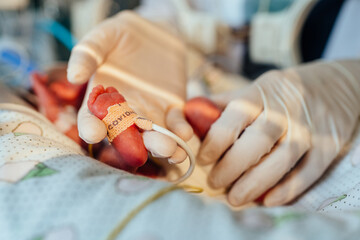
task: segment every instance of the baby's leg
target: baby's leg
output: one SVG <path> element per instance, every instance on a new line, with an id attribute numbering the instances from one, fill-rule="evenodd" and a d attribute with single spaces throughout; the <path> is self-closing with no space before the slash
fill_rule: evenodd
<path id="1" fill-rule="evenodd" d="M 87 145 L 79 136 L 76 120 L 76 114 L 75 109 L 71 106 L 64 106 L 63 102 L 56 98 L 55 94 L 53 93 L 47 85 L 48 80 L 48 76 L 34 73 L 31 79 L 33 88 L 37 96 L 38 100 L 38 107 L 41 113 L 45 115 L 50 121 L 54 123 L 59 130 L 76 142 L 86 149 Z"/>
<path id="2" fill-rule="evenodd" d="M 148 157 L 147 151 L 144 145 L 142 137 L 139 131 L 135 125 L 133 125 L 128 128 L 122 132 L 115 138 L 113 139 L 112 144 L 116 149 L 119 153 L 119 168 L 124 165 L 124 162 L 131 167 L 139 167 L 145 164 Z M 108 113 L 107 109 L 111 106 L 116 104 L 125 102 L 124 97 L 114 88 L 110 87 L 105 90 L 103 86 L 99 85 L 94 88 L 89 96 L 88 105 L 89 109 L 94 115 L 100 119 L 103 119 Z M 114 166 L 114 162 L 112 165 Z"/>

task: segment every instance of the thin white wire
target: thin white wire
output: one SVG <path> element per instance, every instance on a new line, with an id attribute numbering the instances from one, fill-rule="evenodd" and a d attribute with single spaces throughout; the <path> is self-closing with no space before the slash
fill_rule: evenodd
<path id="1" fill-rule="evenodd" d="M 187 154 L 189 158 L 190 165 L 186 173 L 178 179 L 174 181 L 172 181 L 173 183 L 178 184 L 186 180 L 192 173 L 195 167 L 195 162 L 196 160 L 194 155 L 192 151 L 188 145 L 179 137 L 173 133 L 166 129 L 155 124 L 152 125 L 153 130 L 154 130 L 168 136 L 176 141 L 180 147 L 184 149 Z"/>

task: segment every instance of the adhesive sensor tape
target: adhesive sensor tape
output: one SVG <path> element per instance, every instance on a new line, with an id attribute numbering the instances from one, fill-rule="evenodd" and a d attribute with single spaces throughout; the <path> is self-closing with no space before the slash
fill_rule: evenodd
<path id="1" fill-rule="evenodd" d="M 190 176 L 194 169 L 195 165 L 195 157 L 190 148 L 182 139 L 170 131 L 153 123 L 149 120 L 145 118 L 139 116 L 128 106 L 127 102 L 123 102 L 111 106 L 107 109 L 108 113 L 102 121 L 103 121 L 106 126 L 108 134 L 108 138 L 109 142 L 112 142 L 114 138 L 131 126 L 135 124 L 140 128 L 144 130 L 153 130 L 161 133 L 173 139 L 187 154 L 189 158 L 190 165 L 186 173 L 181 177 L 173 182 L 176 184 L 180 183 L 186 180 Z"/>

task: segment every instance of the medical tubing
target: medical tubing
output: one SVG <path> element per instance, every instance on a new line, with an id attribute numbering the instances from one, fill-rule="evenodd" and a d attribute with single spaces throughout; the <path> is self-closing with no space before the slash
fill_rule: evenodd
<path id="1" fill-rule="evenodd" d="M 42 22 L 38 25 L 42 30 L 43 30 L 51 34 L 68 49 L 70 50 L 75 46 L 78 41 L 75 37 L 68 29 L 58 22 L 53 20 L 47 20 Z"/>
<path id="2" fill-rule="evenodd" d="M 172 181 L 173 183 L 178 184 L 186 180 L 192 173 L 195 167 L 195 157 L 192 151 L 188 145 L 179 137 L 170 131 L 153 123 L 152 126 L 153 130 L 161 133 L 168 136 L 177 142 L 180 147 L 184 149 L 187 154 L 189 158 L 190 165 L 186 173 L 178 179 L 174 181 Z"/>

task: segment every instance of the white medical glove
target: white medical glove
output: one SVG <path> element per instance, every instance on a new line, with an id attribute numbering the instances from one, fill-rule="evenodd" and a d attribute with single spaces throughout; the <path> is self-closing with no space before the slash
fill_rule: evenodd
<path id="1" fill-rule="evenodd" d="M 189 3 L 188 1 L 180 0 L 143 0 L 141 6 L 135 10 L 140 14 L 140 15 L 149 20 L 156 23 L 170 31 L 179 35 L 190 45 L 205 54 L 221 53 L 226 50 L 230 41 L 230 28 L 217 18 L 210 14 L 203 12 L 195 11 Z"/>
<path id="2" fill-rule="evenodd" d="M 319 179 L 339 153 L 353 132 L 360 113 L 360 60 L 351 60 L 331 63 L 318 62 L 282 71 L 271 71 L 261 76 L 250 86 L 241 90 L 235 94 L 228 94 L 220 99 L 219 104 L 229 103 L 221 116 L 211 127 L 201 147 L 199 154 L 199 161 L 204 164 L 214 163 L 219 160 L 212 170 L 209 176 L 209 184 L 216 188 L 231 186 L 228 196 L 228 201 L 233 205 L 241 205 L 257 198 L 267 191 L 263 205 L 270 206 L 285 204 L 297 197 Z"/>
<path id="3" fill-rule="evenodd" d="M 88 143 L 97 143 L 106 137 L 106 128 L 103 122 L 94 116 L 88 109 L 87 100 L 92 89 L 99 84 L 105 87 L 111 86 L 116 88 L 126 99 L 129 104 L 138 114 L 151 120 L 158 125 L 166 127 L 185 140 L 191 139 L 192 129 L 186 121 L 182 112 L 186 91 L 185 47 L 181 41 L 133 13 L 128 11 L 124 11 L 103 22 L 90 32 L 76 45 L 72 51 L 68 67 L 68 80 L 73 83 L 82 83 L 89 81 L 86 95 L 78 115 L 78 125 L 80 137 Z M 170 138 L 163 135 L 152 132 L 145 132 L 144 143 L 148 150 L 158 157 L 168 157 L 175 153 L 176 147 Z"/>

